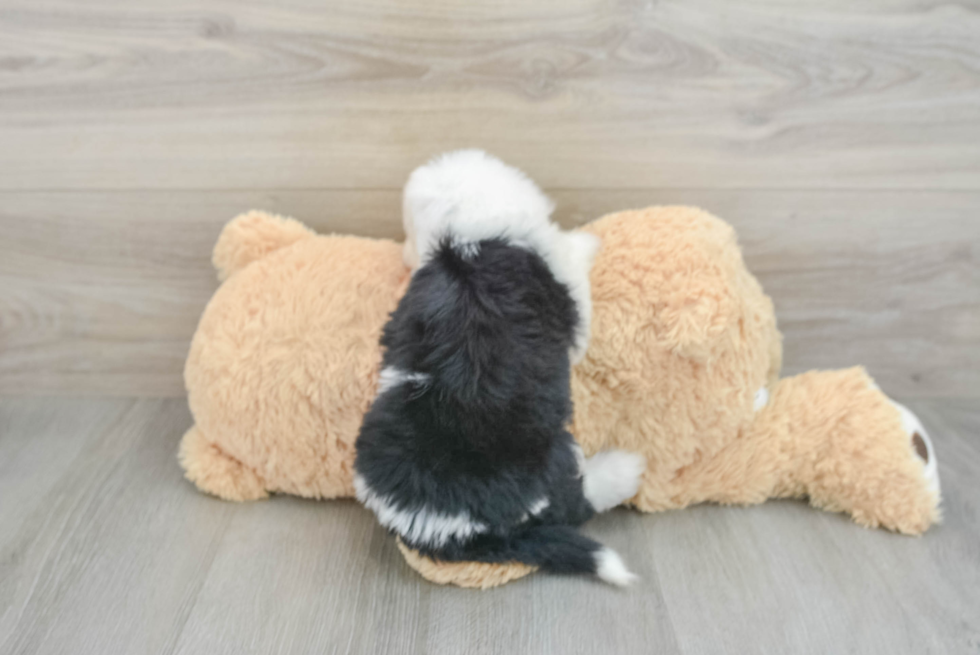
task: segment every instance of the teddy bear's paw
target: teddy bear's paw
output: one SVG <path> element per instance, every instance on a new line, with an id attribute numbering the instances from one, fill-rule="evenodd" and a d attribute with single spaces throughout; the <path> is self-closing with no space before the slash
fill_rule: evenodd
<path id="1" fill-rule="evenodd" d="M 262 481 L 255 472 L 240 462 L 226 455 L 219 447 L 208 441 L 196 426 L 192 426 L 185 434 L 180 444 L 178 457 L 186 478 L 192 482 L 202 491 L 230 501 L 244 501 L 265 499 L 268 493 Z"/>
<path id="2" fill-rule="evenodd" d="M 470 561 L 456 562 L 437 561 L 423 555 L 405 545 L 399 536 L 396 540 L 397 547 L 410 567 L 414 569 L 424 578 L 434 583 L 444 585 L 448 584 L 468 588 L 489 589 L 534 573 L 539 568 L 517 562 L 491 563 Z"/>
<path id="3" fill-rule="evenodd" d="M 621 450 L 609 450 L 598 453 L 584 462 L 583 493 L 597 512 L 602 512 L 621 504 L 636 495 L 646 464 L 645 458 L 641 455 Z"/>
<path id="4" fill-rule="evenodd" d="M 929 488 L 938 498 L 940 494 L 940 483 L 936 456 L 933 444 L 921 421 L 913 412 L 903 405 L 892 400 L 893 404 L 899 412 L 903 429 L 909 437 L 912 447 L 916 454 L 923 462 L 926 481 Z"/>

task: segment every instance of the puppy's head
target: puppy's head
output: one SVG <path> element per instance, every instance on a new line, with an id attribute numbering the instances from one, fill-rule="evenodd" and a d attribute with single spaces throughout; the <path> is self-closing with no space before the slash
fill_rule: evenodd
<path id="1" fill-rule="evenodd" d="M 562 233 L 567 249 L 567 255 L 575 270 L 584 272 L 587 279 L 601 245 L 601 239 L 597 236 L 587 232 L 571 231 Z"/>
<path id="2" fill-rule="evenodd" d="M 553 204 L 534 182 L 519 170 L 480 150 L 460 150 L 441 155 L 414 171 L 405 186 L 403 198 L 403 219 L 406 235 L 404 262 L 414 270 L 426 262 L 442 238 L 447 236 L 461 242 L 476 242 L 484 239 L 503 238 L 515 243 L 530 244 L 532 235 L 549 227 Z"/>
<path id="3" fill-rule="evenodd" d="M 567 287 L 576 306 L 578 321 L 574 335 L 574 344 L 571 350 L 571 359 L 573 364 L 583 360 L 590 339 L 592 306 L 590 278 L 591 270 L 602 241 L 593 234 L 577 231 L 560 233 L 560 239 L 554 252 L 552 270 L 555 277 Z"/>
<path id="4" fill-rule="evenodd" d="M 575 344 L 571 351 L 573 363 L 584 357 L 590 332 L 591 310 L 589 274 L 601 241 L 588 233 L 562 231 L 549 219 L 555 206 L 535 183 L 521 171 L 480 150 L 461 150 L 442 155 L 415 170 L 405 186 L 403 198 L 403 221 L 406 234 L 403 256 L 405 263 L 414 271 L 427 262 L 444 237 L 459 243 L 473 243 L 487 239 L 501 238 L 512 244 L 535 251 L 544 259 L 555 278 L 566 286 L 575 303 L 579 319 L 575 331 Z"/>

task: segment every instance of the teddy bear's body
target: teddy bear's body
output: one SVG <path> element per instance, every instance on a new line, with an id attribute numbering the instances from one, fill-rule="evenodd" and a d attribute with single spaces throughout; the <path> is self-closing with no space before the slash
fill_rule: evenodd
<path id="1" fill-rule="evenodd" d="M 321 499 L 353 496 L 354 444 L 362 418 L 375 394 L 381 354 L 378 343 L 383 325 L 407 285 L 409 273 L 402 261 L 400 247 L 391 241 L 336 236 L 319 237 L 294 221 L 250 212 L 227 225 L 215 249 L 214 262 L 224 282 L 207 307 L 193 341 L 185 369 L 189 404 L 196 423 L 182 440 L 180 457 L 189 477 L 204 490 L 229 500 L 257 500 L 274 491 Z"/>
<path id="2" fill-rule="evenodd" d="M 744 265 L 733 229 L 722 221 L 694 208 L 661 207 L 610 215 L 582 228 L 604 240 L 592 273 L 593 331 L 588 353 L 573 372 L 574 433 L 587 455 L 612 447 L 641 452 L 649 463 L 633 505 L 644 511 L 680 508 L 696 502 L 757 503 L 771 497 L 808 497 L 816 507 L 849 513 L 859 523 L 918 535 L 938 519 L 939 489 L 931 443 L 913 415 L 892 403 L 860 368 L 806 374 L 780 380 L 781 342 L 771 301 Z M 363 416 L 375 394 L 381 354 L 378 341 L 382 327 L 406 287 L 409 276 L 398 245 L 390 241 L 315 234 L 294 221 L 253 211 L 228 223 L 215 248 L 214 262 L 224 283 L 208 305 L 194 338 L 184 374 L 195 424 L 183 438 L 180 457 L 188 477 L 204 490 L 230 500 L 259 499 L 274 491 L 322 499 L 352 496 L 353 445 Z M 420 568 L 436 579 L 470 580 L 474 573 L 433 573 L 431 562 Z M 478 581 L 508 579 L 497 570 Z"/>

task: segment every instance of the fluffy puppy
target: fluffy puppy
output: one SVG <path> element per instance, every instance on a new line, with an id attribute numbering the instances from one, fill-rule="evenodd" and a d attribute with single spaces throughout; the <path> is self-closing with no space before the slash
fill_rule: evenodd
<path id="1" fill-rule="evenodd" d="M 554 206 L 550 199 L 521 171 L 480 150 L 471 149 L 447 153 L 416 169 L 407 182 L 403 197 L 403 220 L 406 236 L 403 254 L 406 265 L 415 271 L 431 257 L 441 238 L 450 232 L 461 243 L 476 243 L 484 239 L 501 238 L 512 245 L 525 247 L 541 256 L 554 276 L 571 294 L 579 314 L 572 351 L 573 364 L 584 357 L 589 338 L 592 312 L 589 273 L 600 242 L 594 235 L 577 232 L 563 232 L 550 219 Z"/>
<path id="2" fill-rule="evenodd" d="M 381 342 L 385 350 L 378 396 L 366 415 L 357 442 L 355 486 L 358 498 L 409 546 L 434 559 L 451 561 L 522 562 L 555 572 L 595 574 L 607 582 L 624 585 L 635 579 L 615 552 L 576 532 L 575 526 L 634 495 L 645 464 L 641 457 L 614 450 L 586 460 L 565 427 L 571 416 L 570 352 L 580 334 L 584 310 L 549 260 L 570 240 L 537 211 L 551 205 L 526 177 L 479 152 L 481 177 L 476 181 L 452 167 L 442 168 L 453 156 L 434 161 L 437 175 L 415 173 L 406 190 L 406 207 L 413 207 L 415 273 L 406 293 L 385 328 Z M 473 205 L 461 195 L 449 203 L 416 204 L 411 192 L 417 179 L 451 188 L 524 190 L 525 196 L 509 204 L 485 194 L 481 196 L 503 212 L 504 218 L 494 230 L 488 212 L 474 218 L 464 210 Z M 587 277 L 594 249 L 581 248 L 576 255 Z M 440 179 L 450 173 L 453 184 Z"/>

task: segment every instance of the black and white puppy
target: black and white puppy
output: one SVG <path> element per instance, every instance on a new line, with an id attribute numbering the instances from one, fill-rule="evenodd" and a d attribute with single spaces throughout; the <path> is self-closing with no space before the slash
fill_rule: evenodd
<path id="1" fill-rule="evenodd" d="M 592 573 L 613 584 L 628 585 L 634 578 L 617 554 L 574 529 L 592 516 L 634 496 L 645 464 L 641 457 L 620 451 L 606 451 L 587 461 L 565 427 L 571 418 L 570 364 L 582 344 L 583 308 L 563 277 L 577 263 L 587 275 L 598 243 L 591 237 L 560 232 L 550 221 L 551 204 L 524 174 L 478 151 L 451 153 L 416 172 L 412 178 L 449 176 L 461 184 L 434 185 L 441 195 L 420 203 L 411 180 L 406 190 L 406 205 L 424 209 L 413 216 L 406 256 L 417 267 L 406 293 L 385 328 L 381 342 L 385 350 L 378 395 L 364 420 L 356 445 L 356 496 L 410 547 L 437 560 L 499 562 L 518 561 L 557 573 Z M 489 186 L 504 195 L 495 209 L 493 196 L 471 191 Z M 488 223 L 474 230 L 474 215 L 483 213 Z M 549 265 L 559 256 L 568 260 L 566 269 Z M 418 219 L 426 210 L 443 214 L 434 218 Z M 437 236 L 427 232 L 425 226 L 435 226 Z"/>

